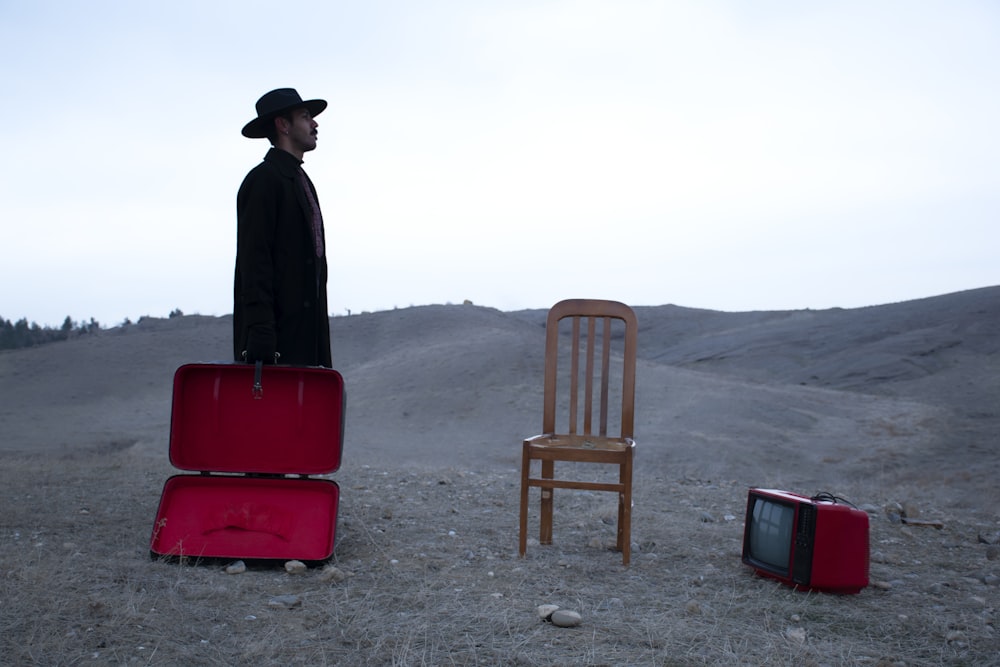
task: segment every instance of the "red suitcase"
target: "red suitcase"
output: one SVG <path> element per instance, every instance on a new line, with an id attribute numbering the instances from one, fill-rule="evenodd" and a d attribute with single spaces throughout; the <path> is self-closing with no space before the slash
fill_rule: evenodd
<path id="1" fill-rule="evenodd" d="M 339 470 L 343 438 L 345 399 L 342 375 L 331 369 L 231 364 L 190 364 L 179 367 L 174 376 L 169 452 L 173 467 L 201 473 L 173 475 L 164 485 L 149 547 L 154 556 L 239 559 L 325 560 L 333 555 L 340 487 L 332 480 L 308 478 Z"/>

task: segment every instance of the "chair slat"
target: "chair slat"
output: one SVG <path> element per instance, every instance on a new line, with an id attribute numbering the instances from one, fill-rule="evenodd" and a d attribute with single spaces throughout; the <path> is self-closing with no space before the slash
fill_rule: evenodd
<path id="1" fill-rule="evenodd" d="M 611 318 L 607 317 L 602 319 L 604 324 L 602 336 L 602 362 L 600 406 L 601 412 L 599 436 L 607 437 L 608 431 L 608 415 L 609 411 L 608 407 L 609 395 L 610 371 L 611 327 Z"/>
<path id="2" fill-rule="evenodd" d="M 580 317 L 572 317 L 572 351 L 570 377 L 571 386 L 570 389 L 571 399 L 569 410 L 569 434 L 577 434 L 577 424 L 579 389 L 579 380 Z"/>
<path id="3" fill-rule="evenodd" d="M 587 338 L 585 374 L 585 406 L 583 432 L 588 435 L 592 434 L 593 383 L 594 377 L 595 335 L 596 321 L 594 317 L 589 317 L 587 320 Z"/>

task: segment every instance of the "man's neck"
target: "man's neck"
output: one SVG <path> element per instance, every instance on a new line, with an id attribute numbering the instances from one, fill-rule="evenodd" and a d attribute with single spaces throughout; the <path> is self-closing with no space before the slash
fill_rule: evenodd
<path id="1" fill-rule="evenodd" d="M 303 151 L 294 147 L 291 142 L 280 136 L 279 137 L 274 147 L 284 151 L 292 155 L 301 163 L 303 160 Z"/>

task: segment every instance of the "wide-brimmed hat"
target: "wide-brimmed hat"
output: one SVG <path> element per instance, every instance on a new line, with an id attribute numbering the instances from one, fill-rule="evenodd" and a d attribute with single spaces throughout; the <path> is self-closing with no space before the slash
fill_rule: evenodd
<path id="1" fill-rule="evenodd" d="M 270 130 L 270 124 L 273 119 L 285 112 L 304 107 L 314 116 L 319 115 L 327 106 L 327 101 L 319 99 L 303 101 L 297 91 L 291 88 L 283 88 L 270 91 L 261 97 L 256 104 L 257 117 L 245 125 L 242 130 L 243 137 L 252 138 L 265 138 Z"/>

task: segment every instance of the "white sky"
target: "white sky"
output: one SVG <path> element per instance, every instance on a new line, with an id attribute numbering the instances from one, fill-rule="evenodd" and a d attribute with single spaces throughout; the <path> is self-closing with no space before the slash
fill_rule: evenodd
<path id="1" fill-rule="evenodd" d="M 1000 284 L 1000 5 L 992 1 L 852 1 L 418 0 L 307 3 L 0 0 L 0 124 L 6 156 L 0 165 L 0 317 L 57 325 L 67 316 L 109 325 L 172 311 L 218 315 L 231 313 L 236 191 L 244 175 L 266 153 L 267 143 L 239 135 L 261 93 L 288 86 L 331 103 L 319 118 L 319 148 L 306 156 L 306 167 L 317 186 L 327 225 L 331 314 L 468 300 L 504 310 L 544 307 L 569 296 L 614 298 L 636 305 L 676 304 L 724 311 L 865 306 Z"/>

